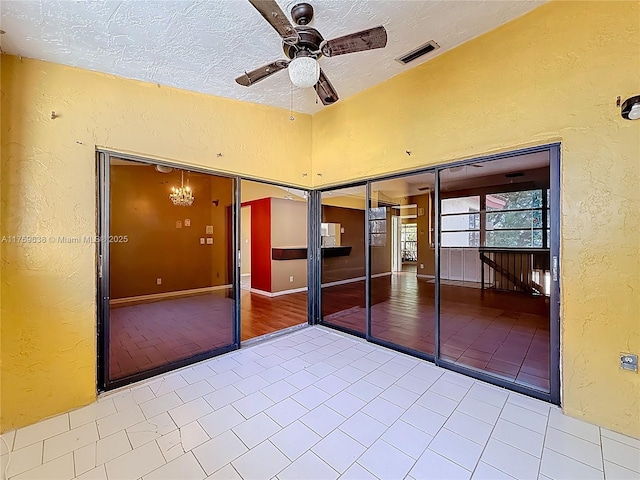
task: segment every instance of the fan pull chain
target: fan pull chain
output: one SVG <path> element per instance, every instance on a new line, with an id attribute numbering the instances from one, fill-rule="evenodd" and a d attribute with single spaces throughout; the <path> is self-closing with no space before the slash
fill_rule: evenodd
<path id="1" fill-rule="evenodd" d="M 290 121 L 294 121 L 293 110 L 293 85 L 290 81 L 290 115 L 289 119 Z"/>

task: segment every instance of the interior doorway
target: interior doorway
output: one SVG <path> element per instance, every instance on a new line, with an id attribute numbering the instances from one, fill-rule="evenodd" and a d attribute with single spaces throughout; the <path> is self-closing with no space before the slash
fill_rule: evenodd
<path id="1" fill-rule="evenodd" d="M 307 235 L 308 223 L 308 195 L 306 191 L 247 180 L 241 180 L 240 256 L 241 260 L 241 340 L 244 341 L 308 323 L 307 253 L 308 249 Z"/>

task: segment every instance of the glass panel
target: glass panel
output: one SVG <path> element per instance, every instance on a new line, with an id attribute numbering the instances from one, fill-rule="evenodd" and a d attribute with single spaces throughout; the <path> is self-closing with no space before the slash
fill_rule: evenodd
<path id="1" fill-rule="evenodd" d="M 426 173 L 384 181 L 371 183 L 370 212 L 385 211 L 387 230 L 386 245 L 377 245 L 373 242 L 375 225 L 371 225 L 372 239 L 370 255 L 372 264 L 371 295 L 371 334 L 374 338 L 423 353 L 433 355 L 435 351 L 435 250 L 433 233 L 434 223 L 434 173 Z M 468 213 L 468 202 L 465 207 Z"/>
<path id="2" fill-rule="evenodd" d="M 116 159 L 112 159 L 110 167 L 110 318 L 109 377 L 111 381 L 139 374 L 230 345 L 234 342 L 233 237 L 233 219 L 234 183 L 233 179 Z"/>
<path id="3" fill-rule="evenodd" d="M 445 169 L 441 173 L 442 214 L 450 213 L 454 204 L 457 215 L 441 216 L 440 250 L 440 356 L 442 360 L 542 391 L 549 391 L 549 251 L 543 250 L 542 193 L 548 186 L 549 177 L 548 162 L 546 175 L 541 169 L 541 158 L 523 157 L 483 162 L 481 169 Z M 477 216 L 468 212 L 475 210 L 477 204 L 479 212 L 479 225 L 467 219 Z M 527 183 L 527 189 L 517 190 L 517 182 Z M 471 209 L 469 203 L 470 197 L 480 199 Z M 506 179 L 504 175 L 516 172 L 522 175 Z M 453 227 L 452 222 L 459 222 L 458 228 Z M 532 189 L 531 184 L 544 188 Z M 523 249 L 536 247 L 530 252 Z M 513 252 L 513 246 L 521 249 Z"/>
<path id="4" fill-rule="evenodd" d="M 480 214 L 458 214 L 454 215 L 442 216 L 441 227 L 443 231 L 448 231 L 479 230 L 480 220 Z"/>
<path id="5" fill-rule="evenodd" d="M 480 196 L 468 196 L 466 197 L 443 198 L 441 202 L 441 214 L 467 213 L 471 211 L 478 212 L 480 209 Z"/>
<path id="6" fill-rule="evenodd" d="M 350 330 L 364 335 L 366 328 L 365 241 L 366 227 L 365 223 L 366 193 L 365 185 L 321 193 L 321 222 L 329 225 L 321 237 L 322 251 L 321 276 L 321 292 L 322 322 Z M 386 211 L 373 211 L 371 221 L 378 232 L 386 232 Z M 371 240 L 382 246 L 386 244 L 386 233 L 376 233 Z"/>
<path id="7" fill-rule="evenodd" d="M 253 181 L 241 180 L 241 220 L 240 237 L 241 259 L 241 341 L 249 339 L 308 322 L 307 263 L 307 224 L 308 208 L 306 191 L 290 188 L 284 188 Z M 329 231 L 335 231 L 335 224 L 323 223 L 320 228 L 326 236 Z"/>

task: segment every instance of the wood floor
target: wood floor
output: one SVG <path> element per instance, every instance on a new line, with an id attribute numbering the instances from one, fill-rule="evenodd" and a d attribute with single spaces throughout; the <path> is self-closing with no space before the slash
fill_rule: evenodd
<path id="1" fill-rule="evenodd" d="M 443 359 L 491 374 L 507 380 L 545 391 L 549 391 L 549 307 L 547 298 L 515 293 L 447 285 L 441 285 L 441 355 Z M 373 337 L 429 354 L 435 355 L 435 285 L 410 274 L 397 274 L 372 279 L 372 306 L 371 317 Z M 324 322 L 364 333 L 366 319 L 364 281 L 323 289 L 322 306 Z"/>
<path id="2" fill-rule="evenodd" d="M 449 285 L 441 285 L 441 354 L 443 359 L 486 372 L 510 381 L 547 391 L 549 387 L 549 299 L 521 294 Z M 233 340 L 233 301 L 221 291 L 208 294 L 111 309 L 110 373 L 113 380 L 231 344 Z M 412 273 L 402 273 L 372 279 L 372 334 L 375 338 L 433 355 L 435 351 L 435 285 L 431 282 L 420 280 Z M 268 297 L 241 290 L 242 341 L 307 322 L 307 293 L 303 292 L 276 297 Z M 363 281 L 322 289 L 322 306 L 323 322 L 364 333 L 366 320 L 365 301 L 365 285 Z"/>

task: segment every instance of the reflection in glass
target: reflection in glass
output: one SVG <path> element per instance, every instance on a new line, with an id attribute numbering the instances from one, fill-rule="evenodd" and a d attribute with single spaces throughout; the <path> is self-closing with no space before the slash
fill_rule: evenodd
<path id="1" fill-rule="evenodd" d="M 232 211 L 234 186 L 233 179 L 116 159 L 112 159 L 110 169 L 110 235 L 123 240 L 109 244 L 110 300 L 109 377 L 111 381 L 138 374 L 199 355 L 233 343 L 233 302 Z M 195 199 L 190 206 L 176 206 L 170 197 L 171 188 L 183 186 L 191 191 Z"/>
<path id="2" fill-rule="evenodd" d="M 358 333 L 364 334 L 366 329 L 365 274 L 365 207 L 366 187 L 361 186 L 322 193 L 321 220 L 326 229 L 321 229 L 322 252 L 321 275 L 321 290 L 322 322 Z M 376 242 L 384 242 L 384 226 L 376 223 L 376 228 L 380 229 Z M 372 219 L 374 223 L 380 219 Z"/>
<path id="3" fill-rule="evenodd" d="M 422 353 L 433 355 L 435 351 L 435 270 L 435 253 L 432 234 L 434 223 L 434 176 L 432 172 L 371 183 L 370 221 L 372 275 L 371 284 L 371 334 L 374 338 Z M 380 224 L 384 225 L 384 242 L 378 240 L 382 228 Z"/>
<path id="4" fill-rule="evenodd" d="M 480 168 L 456 167 L 441 171 L 440 286 L 440 356 L 444 360 L 542 391 L 549 391 L 549 253 L 547 239 L 548 212 L 543 193 L 549 186 L 548 152 L 533 156 L 484 162 Z"/>

